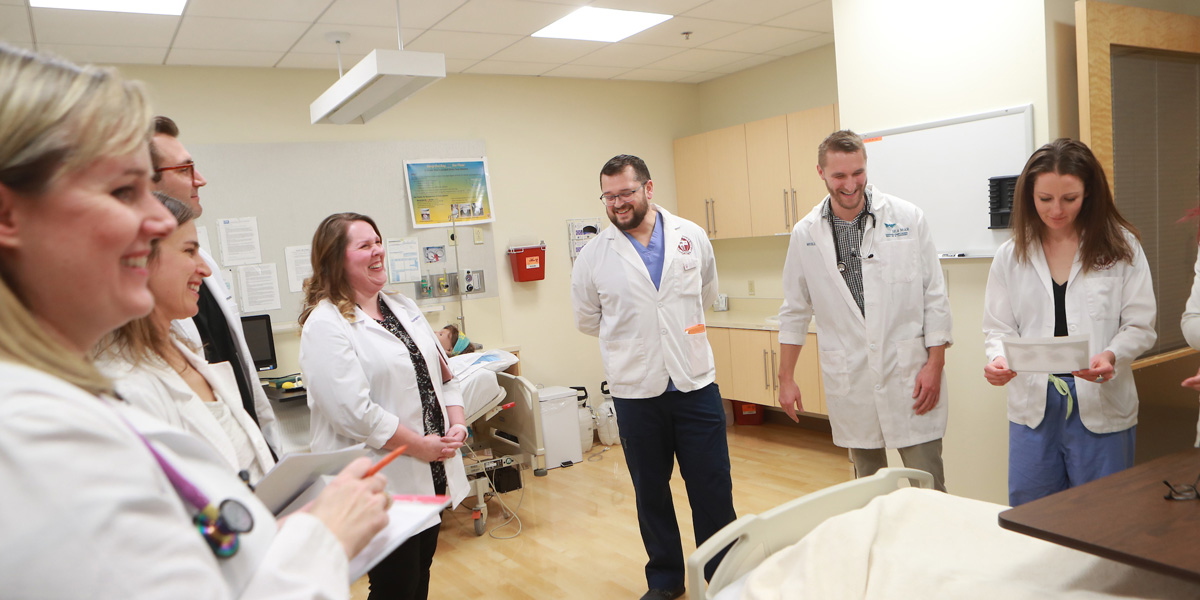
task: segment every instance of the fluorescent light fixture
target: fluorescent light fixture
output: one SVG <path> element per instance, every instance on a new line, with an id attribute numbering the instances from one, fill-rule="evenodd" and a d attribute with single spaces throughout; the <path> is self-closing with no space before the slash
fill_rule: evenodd
<path id="1" fill-rule="evenodd" d="M 445 56 L 440 53 L 376 49 L 345 74 L 310 105 L 311 124 L 338 124 L 365 123 L 420 90 L 445 77 Z"/>
<path id="2" fill-rule="evenodd" d="M 532 34 L 533 37 L 555 38 L 607 42 L 616 42 L 673 18 L 671 15 L 590 7 L 583 7 Z"/>
<path id="3" fill-rule="evenodd" d="M 47 8 L 94 11 L 180 16 L 183 12 L 188 0 L 29 0 L 30 6 L 36 8 Z"/>

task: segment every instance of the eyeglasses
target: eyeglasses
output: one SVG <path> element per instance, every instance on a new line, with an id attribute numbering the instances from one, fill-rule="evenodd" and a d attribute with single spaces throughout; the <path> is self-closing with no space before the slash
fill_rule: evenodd
<path id="1" fill-rule="evenodd" d="M 183 171 L 183 174 L 189 178 L 195 184 L 195 162 L 189 162 L 179 165 L 154 168 L 155 174 L 167 171 Z"/>
<path id="2" fill-rule="evenodd" d="M 1167 481 L 1162 482 L 1171 490 L 1163 498 L 1171 500 L 1193 500 L 1200 499 L 1200 492 L 1197 491 L 1197 484 L 1200 484 L 1200 475 L 1192 484 L 1178 485 L 1174 485 Z"/>
<path id="3" fill-rule="evenodd" d="M 646 183 L 644 182 L 633 190 L 627 190 L 619 192 L 615 194 L 604 194 L 600 196 L 600 200 L 607 206 L 611 206 L 615 205 L 618 199 L 627 201 L 636 193 L 641 189 L 645 187 Z"/>

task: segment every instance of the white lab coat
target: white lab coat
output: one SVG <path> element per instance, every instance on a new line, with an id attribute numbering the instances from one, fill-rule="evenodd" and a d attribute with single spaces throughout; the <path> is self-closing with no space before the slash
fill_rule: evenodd
<path id="1" fill-rule="evenodd" d="M 865 318 L 837 268 L 836 251 L 830 225 L 823 215 L 829 196 L 793 227 L 783 274 L 784 303 L 781 307 L 779 341 L 784 344 L 804 345 L 811 317 L 817 314 L 817 335 L 825 395 L 835 444 L 847 448 L 901 448 L 943 438 L 948 416 L 948 388 L 943 371 L 938 404 L 922 416 L 912 410 L 915 378 L 928 359 L 928 347 L 952 343 L 952 318 L 941 269 L 927 221 L 919 207 L 870 187 L 873 218 L 866 217 L 861 251 Z"/>
<path id="2" fill-rule="evenodd" d="M 1126 232 L 1126 238 L 1134 252 L 1133 262 L 1121 261 L 1104 270 L 1084 269 L 1077 251 L 1069 276 L 1064 300 L 1069 335 L 1089 335 L 1089 356 L 1111 350 L 1116 358 L 1114 377 L 1102 385 L 1076 377 L 1077 402 L 1081 421 L 1088 430 L 1098 434 L 1125 430 L 1137 424 L 1138 399 L 1131 363 L 1155 343 L 1156 306 L 1148 263 L 1137 239 Z M 1000 245 L 991 267 L 985 295 L 983 327 L 988 362 L 1005 353 L 1000 339 L 1007 337 L 1053 337 L 1055 322 L 1052 280 L 1041 244 L 1034 244 L 1029 253 L 1029 263 L 1016 262 L 1013 240 Z M 1044 419 L 1048 374 L 1019 374 L 1007 384 L 1008 418 L 1012 422 L 1035 429 Z"/>
<path id="3" fill-rule="evenodd" d="M 334 450 L 365 442 L 373 459 L 378 460 L 389 453 L 381 447 L 395 434 L 398 423 L 424 436 L 421 402 L 414 368 L 407 347 L 395 336 L 356 306 L 352 320 L 347 320 L 330 301 L 322 300 L 310 314 L 302 329 L 300 363 L 308 393 L 311 421 L 312 451 L 317 452 Z M 418 306 L 404 295 L 383 293 L 384 300 L 420 349 L 439 399 L 445 425 L 451 426 L 445 406 L 463 406 L 458 379 L 442 383 L 440 362 L 446 358 L 443 348 Z M 383 468 L 391 493 L 432 495 L 434 491 L 430 464 L 408 455 L 402 455 Z M 464 466 L 460 453 L 444 461 L 450 496 L 455 506 L 465 498 L 468 492 Z M 425 526 L 437 524 L 440 517 L 435 515 Z"/>
<path id="4" fill-rule="evenodd" d="M 664 257 L 660 286 L 657 290 L 641 257 L 626 236 L 613 225 L 605 229 L 584 247 L 576 259 L 572 274 L 571 296 L 577 328 L 583 333 L 599 337 L 605 374 L 613 395 L 620 398 L 647 398 L 659 396 L 667 389 L 668 377 L 680 391 L 689 392 L 703 388 L 715 380 L 715 364 L 706 332 L 688 334 L 686 328 L 704 324 L 704 309 L 715 300 L 718 282 L 712 247 L 704 230 L 688 220 L 672 215 L 655 204 L 659 219 L 663 219 Z"/>
<path id="5" fill-rule="evenodd" d="M 239 464 L 235 447 L 228 435 L 206 404 L 176 371 L 161 361 L 149 359 L 135 366 L 121 352 L 109 351 L 97 360 L 97 367 L 115 382 L 116 390 L 130 404 L 177 428 L 188 431 L 209 442 L 228 463 L 235 473 L 245 467 Z M 175 345 L 192 366 L 211 386 L 218 402 L 224 403 L 237 424 L 249 438 L 258 464 L 264 474 L 273 467 L 274 461 L 261 432 L 244 408 L 231 365 L 227 362 L 212 364 L 180 342 L 174 341 Z"/>
<path id="6" fill-rule="evenodd" d="M 1189 346 L 1195 349 L 1200 349 L 1200 254 L 1198 254 L 1195 266 L 1195 274 L 1192 289 L 1186 304 L 1181 320 L 1182 332 Z M 1197 434 L 1195 446 L 1200 448 L 1200 419 L 1197 423 Z"/>
<path id="7" fill-rule="evenodd" d="M 240 313 L 235 299 L 221 276 L 221 268 L 207 251 L 200 249 L 200 253 L 213 274 L 203 280 L 205 284 L 219 305 L 237 344 L 239 360 L 254 396 L 254 404 L 259 427 L 264 438 L 277 455 L 283 456 L 278 429 L 278 425 L 270 402 L 259 383 L 258 375 L 242 329 Z M 190 318 L 173 321 L 173 326 L 177 333 L 197 347 L 203 347 L 203 342 L 195 323 Z"/>
<path id="8" fill-rule="evenodd" d="M 0 554 L 0 590 L 5 598 L 349 598 L 348 562 L 342 545 L 318 518 L 305 514 L 292 515 L 281 529 L 267 509 L 229 469 L 228 465 L 208 444 L 123 403 L 97 397 L 39 371 L 0 360 L 0 480 L 3 484 L 0 525 L 6 547 Z M 210 499 L 236 498 L 253 512 L 255 529 L 241 536 L 241 549 L 230 559 L 217 559 L 192 523 L 192 509 L 180 497 L 133 428 L 141 432 L 168 461 Z"/>

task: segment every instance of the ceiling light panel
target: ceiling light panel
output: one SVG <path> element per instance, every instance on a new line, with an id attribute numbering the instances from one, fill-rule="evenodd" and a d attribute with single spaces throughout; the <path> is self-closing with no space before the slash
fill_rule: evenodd
<path id="1" fill-rule="evenodd" d="M 616 42 L 655 26 L 672 18 L 672 15 L 619 10 L 590 7 L 583 7 L 531 35 L 535 37 L 554 38 L 603 42 Z"/>
<path id="2" fill-rule="evenodd" d="M 72 10 L 78 10 L 178 16 L 182 14 L 188 0 L 30 0 L 30 6 L 34 8 L 48 8 Z"/>

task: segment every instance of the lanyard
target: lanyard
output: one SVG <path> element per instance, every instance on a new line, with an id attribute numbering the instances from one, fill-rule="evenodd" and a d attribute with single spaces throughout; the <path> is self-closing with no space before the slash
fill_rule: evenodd
<path id="1" fill-rule="evenodd" d="M 239 549 L 239 534 L 251 531 L 253 527 L 253 515 L 239 500 L 227 499 L 218 504 L 211 502 L 206 495 L 173 467 L 154 447 L 147 438 L 119 413 L 117 414 L 141 440 L 153 456 L 179 496 L 197 511 L 193 518 L 193 522 L 216 556 L 223 558 L 233 557 Z"/>

